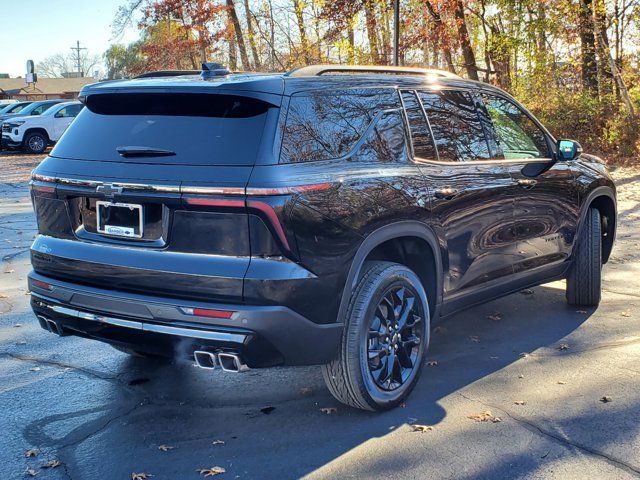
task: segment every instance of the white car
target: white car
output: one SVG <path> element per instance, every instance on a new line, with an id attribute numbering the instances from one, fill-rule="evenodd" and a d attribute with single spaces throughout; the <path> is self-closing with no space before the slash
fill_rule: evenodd
<path id="1" fill-rule="evenodd" d="M 83 108 L 83 104 L 77 101 L 59 103 L 48 109 L 40 115 L 32 116 L 18 116 L 7 120 L 2 125 L 2 146 L 10 148 L 21 148 L 29 153 L 38 154 L 44 152 L 47 146 L 56 142 Z"/>

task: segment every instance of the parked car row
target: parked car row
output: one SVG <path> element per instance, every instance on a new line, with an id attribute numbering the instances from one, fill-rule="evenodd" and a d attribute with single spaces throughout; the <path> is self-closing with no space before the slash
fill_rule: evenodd
<path id="1" fill-rule="evenodd" d="M 14 103 L 3 107 L 0 111 L 0 126 L 1 134 L 0 149 L 21 149 L 28 153 L 37 154 L 44 152 L 47 147 L 57 142 L 64 132 L 81 110 L 83 106 L 79 101 L 67 101 L 59 100 L 29 101 Z"/>

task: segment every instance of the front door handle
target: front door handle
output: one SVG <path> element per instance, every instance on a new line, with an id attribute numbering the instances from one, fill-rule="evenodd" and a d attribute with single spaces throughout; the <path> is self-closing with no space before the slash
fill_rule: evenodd
<path id="1" fill-rule="evenodd" d="M 530 189 L 534 187 L 537 183 L 537 181 L 533 179 L 519 179 L 517 182 L 519 186 L 520 186 L 526 189 Z"/>
<path id="2" fill-rule="evenodd" d="M 436 198 L 449 200 L 456 196 L 459 192 L 459 190 L 455 188 L 448 186 L 442 188 L 435 191 L 435 194 Z"/>

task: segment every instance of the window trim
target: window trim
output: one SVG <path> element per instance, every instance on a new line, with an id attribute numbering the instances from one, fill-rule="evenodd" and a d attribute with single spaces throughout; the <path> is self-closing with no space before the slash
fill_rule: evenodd
<path id="1" fill-rule="evenodd" d="M 403 116 L 405 123 L 405 137 L 407 138 L 410 149 L 410 156 L 409 160 L 413 163 L 418 163 L 428 160 L 415 155 L 415 150 L 413 141 L 413 137 L 405 103 L 401 93 L 407 92 L 411 93 L 415 96 L 425 119 L 429 130 L 429 134 L 436 153 L 436 161 L 439 161 L 439 153 L 433 134 L 432 128 L 421 101 L 415 89 L 398 89 L 398 92 L 403 112 Z"/>

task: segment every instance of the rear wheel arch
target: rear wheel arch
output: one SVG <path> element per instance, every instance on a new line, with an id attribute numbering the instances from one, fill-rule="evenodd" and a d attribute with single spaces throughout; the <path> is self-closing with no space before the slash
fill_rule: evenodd
<path id="1" fill-rule="evenodd" d="M 365 261 L 375 260 L 382 261 L 388 261 L 404 265 L 414 271 L 421 281 L 427 293 L 430 309 L 430 315 L 433 320 L 437 319 L 443 291 L 442 259 L 440 245 L 434 232 L 426 224 L 416 221 L 401 221 L 380 228 L 367 236 L 361 244 L 352 261 L 344 287 L 338 314 L 338 321 L 342 322 Z"/>

